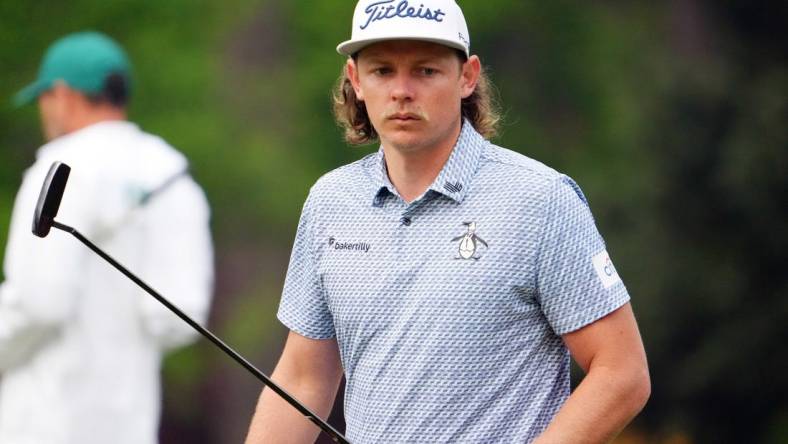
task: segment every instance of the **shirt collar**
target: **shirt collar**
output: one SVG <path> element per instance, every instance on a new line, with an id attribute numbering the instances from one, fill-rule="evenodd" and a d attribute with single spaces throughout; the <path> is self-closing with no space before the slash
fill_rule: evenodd
<path id="1" fill-rule="evenodd" d="M 462 126 L 461 132 L 449 158 L 434 181 L 428 189 L 461 203 L 467 195 L 470 184 L 478 168 L 479 162 L 483 149 L 487 142 L 473 127 L 469 121 L 465 120 Z M 381 146 L 376 154 L 372 156 L 366 166 L 371 182 L 372 202 L 374 206 L 381 206 L 383 201 L 388 194 L 399 195 L 387 176 L 384 152 Z"/>
<path id="2" fill-rule="evenodd" d="M 78 140 L 80 146 L 84 145 L 84 137 L 96 134 L 101 134 L 102 131 L 133 130 L 139 130 L 139 128 L 135 123 L 124 120 L 105 120 L 87 126 L 67 134 L 58 137 L 41 146 L 37 152 L 36 157 L 38 159 L 49 156 L 57 156 L 60 151 L 71 145 L 71 141 Z"/>
<path id="3" fill-rule="evenodd" d="M 373 196 L 373 206 L 382 206 L 384 200 L 389 194 L 398 195 L 397 191 L 389 179 L 387 174 L 384 151 L 381 145 L 375 155 L 370 160 L 367 167 L 371 180 L 372 185 L 371 189 Z"/>

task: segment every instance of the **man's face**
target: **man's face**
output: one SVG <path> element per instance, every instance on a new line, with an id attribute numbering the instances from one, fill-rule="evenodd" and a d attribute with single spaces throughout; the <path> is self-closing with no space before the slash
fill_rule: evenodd
<path id="1" fill-rule="evenodd" d="M 45 140 L 50 141 L 66 133 L 65 123 L 68 111 L 68 91 L 64 91 L 65 86 L 57 83 L 54 87 L 41 94 L 38 99 L 39 111 Z"/>
<path id="2" fill-rule="evenodd" d="M 384 146 L 404 152 L 435 148 L 455 143 L 461 124 L 461 101 L 472 94 L 479 76 L 480 65 L 477 57 L 473 56 L 463 64 L 455 50 L 442 45 L 419 41 L 395 40 L 375 44 L 364 48 L 359 54 L 356 61 L 348 60 L 347 72 L 359 100 L 364 101 L 371 123 L 379 135 Z"/>

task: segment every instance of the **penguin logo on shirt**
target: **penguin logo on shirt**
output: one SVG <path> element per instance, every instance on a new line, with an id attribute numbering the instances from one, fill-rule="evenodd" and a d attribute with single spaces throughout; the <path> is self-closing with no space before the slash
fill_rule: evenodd
<path id="1" fill-rule="evenodd" d="M 467 226 L 467 232 L 464 234 L 452 239 L 451 242 L 459 241 L 458 252 L 459 256 L 454 259 L 461 259 L 465 260 L 470 259 L 477 260 L 481 257 L 477 255 L 477 243 L 481 243 L 486 249 L 489 245 L 480 237 L 476 233 L 476 222 L 465 222 L 461 225 Z"/>

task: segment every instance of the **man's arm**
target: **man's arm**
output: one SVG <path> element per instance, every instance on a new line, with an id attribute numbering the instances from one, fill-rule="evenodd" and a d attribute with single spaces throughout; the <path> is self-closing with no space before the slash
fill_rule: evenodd
<path id="1" fill-rule="evenodd" d="M 283 352 L 271 379 L 322 418 L 326 418 L 332 407 L 343 374 L 336 339 L 320 340 L 309 339 L 294 332 L 290 332 Z M 266 387 L 262 392 L 246 440 L 246 444 L 279 443 L 313 443 L 320 430 L 293 407 Z"/>
<path id="2" fill-rule="evenodd" d="M 204 325 L 208 317 L 214 281 L 213 250 L 210 229 L 210 209 L 202 189 L 189 177 L 182 176 L 175 183 L 152 199 L 142 210 L 149 225 L 146 236 L 147 256 L 140 272 L 143 279 L 199 324 Z M 167 309 L 160 302 L 146 294 L 140 294 L 140 310 L 145 330 L 165 351 L 186 345 L 194 341 L 198 336 L 197 332 Z"/>
<path id="3" fill-rule="evenodd" d="M 57 332 L 57 325 L 52 322 L 40 322 L 33 318 L 23 311 L 13 305 L 14 296 L 10 294 L 13 290 L 7 283 L 0 283 L 0 374 L 26 361 Z"/>
<path id="4" fill-rule="evenodd" d="M 34 210 L 40 189 L 49 167 L 47 163 L 39 162 L 25 173 L 24 179 L 15 200 L 3 264 L 6 281 L 0 284 L 0 373 L 24 363 L 57 334 L 62 325 L 72 319 L 82 277 L 81 269 L 86 253 L 85 249 L 67 234 L 54 229 L 46 239 L 35 237 L 30 230 Z M 90 200 L 90 189 L 76 176 L 70 183 L 71 192 L 64 195 L 60 213 L 64 221 L 86 227 L 89 213 L 80 199 Z"/>
<path id="5" fill-rule="evenodd" d="M 631 307 L 628 303 L 607 316 L 587 326 L 563 336 L 564 341 L 575 360 L 586 373 L 585 377 L 563 406 L 547 429 L 535 442 L 539 444 L 578 443 L 602 443 L 611 441 L 634 417 L 644 406 L 650 394 L 650 381 L 645 352 Z"/>

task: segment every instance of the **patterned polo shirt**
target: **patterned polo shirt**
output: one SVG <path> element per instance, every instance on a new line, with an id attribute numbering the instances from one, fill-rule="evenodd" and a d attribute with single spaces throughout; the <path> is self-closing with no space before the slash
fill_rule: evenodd
<path id="1" fill-rule="evenodd" d="M 289 329 L 311 339 L 336 338 L 346 377 L 345 410 L 348 439 L 354 443 L 386 443 L 529 442 L 545 429 L 569 394 L 569 355 L 560 336 L 590 324 L 625 304 L 630 299 L 608 256 L 582 191 L 570 178 L 520 154 L 489 143 L 465 121 L 456 146 L 434 183 L 422 196 L 407 204 L 388 180 L 383 150 L 324 175 L 312 188 L 302 211 L 278 316 Z"/>

